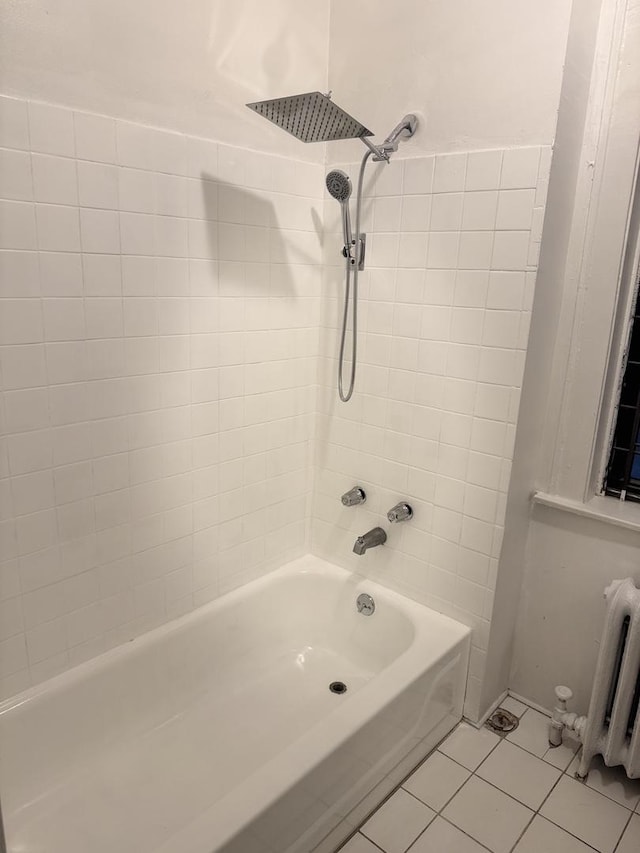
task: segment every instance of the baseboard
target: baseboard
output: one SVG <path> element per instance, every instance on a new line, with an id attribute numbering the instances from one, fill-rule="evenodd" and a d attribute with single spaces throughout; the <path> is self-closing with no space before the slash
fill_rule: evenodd
<path id="1" fill-rule="evenodd" d="M 552 717 L 552 711 L 540 705 L 534 701 L 514 692 L 514 691 L 508 690 L 508 695 L 514 699 L 538 711 L 546 716 Z"/>
<path id="2" fill-rule="evenodd" d="M 551 716 L 552 712 L 548 709 L 529 699 L 511 690 L 507 690 L 494 702 L 478 721 L 472 720 L 467 717 L 463 717 L 463 720 L 470 725 L 478 729 L 482 728 L 493 713 L 501 704 L 508 695 L 518 701 L 538 711 L 546 716 Z"/>

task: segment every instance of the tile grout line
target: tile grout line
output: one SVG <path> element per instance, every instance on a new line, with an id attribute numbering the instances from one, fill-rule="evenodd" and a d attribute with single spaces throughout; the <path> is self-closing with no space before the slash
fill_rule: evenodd
<path id="1" fill-rule="evenodd" d="M 381 853 L 388 853 L 375 842 L 367 836 L 359 828 L 355 834 L 351 836 L 349 840 L 360 835 L 376 848 L 376 849 L 381 851 Z M 340 851 L 343 848 L 339 848 Z"/>
<path id="2" fill-rule="evenodd" d="M 531 825 L 536 816 L 540 816 L 540 810 L 559 782 L 562 779 L 564 774 L 563 775 L 562 771 L 543 800 L 535 811 L 533 815 L 511 849 L 511 853 L 514 851 L 524 835 Z"/>
<path id="3" fill-rule="evenodd" d="M 438 812 L 433 819 L 416 838 L 407 849 L 404 853 L 411 853 L 412 849 L 418 841 L 427 831 L 437 818 L 440 818 L 455 829 L 489 852 L 490 853 L 495 853 L 492 851 L 483 844 L 471 836 L 464 830 L 454 824 L 448 819 Z"/>
<path id="4" fill-rule="evenodd" d="M 490 851 L 490 853 L 494 853 L 490 849 L 480 842 L 479 842 L 465 831 L 459 827 L 446 817 L 442 813 L 462 789 L 469 781 L 472 778 L 476 775 L 476 770 L 471 770 L 448 756 L 446 753 L 441 752 L 440 754 L 457 764 L 464 769 L 470 774 L 466 780 L 456 790 L 440 809 L 436 811 L 437 810 L 431 809 L 436 812 L 436 817 L 431 821 L 429 823 L 421 833 L 417 837 L 412 843 L 409 848 L 404 853 L 411 853 L 411 848 L 415 845 L 418 840 L 428 829 L 438 816 L 439 817 L 457 830 L 463 833 L 463 834 L 477 843 L 485 849 Z M 478 767 L 497 749 L 500 744 L 505 738 L 498 735 L 499 740 L 491 749 L 480 763 Z M 429 806 L 409 791 L 403 787 L 403 791 L 404 790 L 424 805 L 426 805 L 430 808 Z M 427 757 L 421 764 L 424 764 L 435 752 L 440 751 L 437 747 Z M 440 742 L 443 743 L 448 739 L 449 735 Z M 500 789 L 495 788 L 499 791 Z M 485 728 L 486 726 L 481 727 Z M 414 773 L 417 771 L 413 771 Z M 480 731 L 480 729 L 477 730 Z M 454 732 L 450 733 L 451 734 Z M 476 777 L 479 778 L 481 777 Z M 486 780 L 481 780 L 484 781 Z M 494 787 L 496 786 L 491 786 Z M 504 793 L 506 792 L 501 792 Z"/>
<path id="5" fill-rule="evenodd" d="M 460 720 L 449 733 L 443 736 L 436 746 L 422 759 L 416 767 L 409 771 L 397 786 L 384 798 L 379 805 L 372 809 L 348 838 L 337 848 L 336 853 L 339 853 L 354 836 L 361 834 L 367 839 L 361 831 L 362 828 L 373 815 L 394 796 L 395 793 L 402 788 L 405 792 L 411 795 L 423 805 L 428 805 L 403 788 L 404 783 L 425 764 L 428 760 L 450 736 L 460 724 Z M 412 842 L 413 845 L 417 839 Z M 468 768 L 463 768 L 467 770 Z"/>
<path id="6" fill-rule="evenodd" d="M 602 851 L 598 851 L 597 849 L 587 842 L 575 835 L 567 829 L 544 815 L 540 814 L 540 810 L 542 809 L 554 790 L 561 781 L 565 775 L 570 778 L 574 778 L 570 773 L 569 775 L 568 770 L 579 751 L 578 749 L 564 771 L 561 771 L 558 778 L 544 798 L 538 809 L 532 811 L 534 812 L 532 817 L 527 824 L 515 844 L 511 849 L 510 853 L 513 853 L 518 844 L 536 816 L 538 816 L 552 824 L 562 831 L 574 838 L 597 853 L 602 853 Z M 631 811 L 628 819 L 616 844 L 616 848 L 614 849 L 614 853 L 618 846 L 635 812 Z M 522 805 L 526 805 L 525 804 L 508 794 L 504 791 L 481 777 L 477 776 L 478 779 L 480 779 L 493 787 L 497 790 L 515 800 Z M 604 794 L 602 794 L 594 789 L 589 789 L 604 797 L 611 802 L 624 808 L 626 807 Z M 530 752 L 522 747 L 519 748 L 541 761 L 544 761 L 544 759 Z M 490 752 L 480 765 L 479 764 L 477 770 L 487 759 L 491 753 Z M 510 741 L 508 742 L 515 746 L 520 746 Z M 475 770 L 472 775 L 477 775 Z M 523 718 L 526 712 L 526 710 L 522 716 Z M 548 765 L 551 767 L 556 767 L 553 765 Z M 505 736 L 502 740 L 506 740 Z"/>
<path id="7" fill-rule="evenodd" d="M 632 815 L 636 813 L 637 808 L 640 803 L 640 796 L 633 807 L 628 806 L 603 791 L 601 791 L 588 785 L 585 779 L 584 785 L 592 791 L 601 795 L 611 802 L 631 811 Z M 563 775 L 567 775 L 569 778 L 579 782 L 580 780 L 576 777 L 575 773 L 570 773 L 569 769 L 582 749 L 582 744 L 580 746 L 567 766 L 567 768 L 563 771 Z"/>
<path id="8" fill-rule="evenodd" d="M 616 853 L 625 834 L 630 824 L 633 817 L 636 813 L 634 810 L 630 815 L 622 830 L 622 831 L 617 841 L 613 850 L 613 853 Z"/>
<path id="9" fill-rule="evenodd" d="M 544 815 L 540 813 L 545 804 L 564 776 L 571 778 L 575 778 L 568 771 L 581 747 L 576 751 L 564 770 L 562 769 L 558 778 L 542 801 L 539 807 L 535 811 L 533 816 L 519 837 L 511 851 L 513 853 L 518 844 L 536 816 L 540 816 L 544 820 L 546 820 L 550 823 L 585 845 L 597 853 L 601 853 L 601 851 L 586 842 L 582 839 L 575 835 L 567 829 Z M 512 745 L 517 746 L 530 755 L 547 764 L 551 767 L 556 767 L 553 765 L 548 762 L 544 762 L 544 758 L 536 755 L 518 744 L 509 741 Z M 634 813 L 632 810 L 631 814 L 616 844 L 616 849 L 619 844 Z M 604 794 L 600 794 L 608 800 L 617 804 L 618 805 L 623 805 Z M 526 710 L 522 715 L 521 720 L 525 715 L 530 707 L 529 705 Z M 596 793 L 600 793 L 594 789 L 590 789 Z M 560 769 L 559 767 L 554 769 Z M 621 806 L 625 808 L 627 807 Z"/>
<path id="10" fill-rule="evenodd" d="M 440 814 L 438 816 L 449 825 L 465 836 L 470 839 L 476 844 L 486 850 L 490 853 L 495 853 L 490 848 L 486 847 L 486 845 L 476 839 L 464 830 L 459 827 L 455 824 L 449 819 Z M 407 853 L 411 853 L 411 848 L 405 852 Z M 423 832 L 421 835 L 425 833 Z"/>
<path id="11" fill-rule="evenodd" d="M 432 756 L 435 752 L 439 751 L 439 747 L 443 744 L 458 727 L 462 721 L 461 719 L 453 728 L 451 731 L 444 735 L 434 748 L 412 769 L 407 774 L 401 781 L 380 803 L 380 804 L 370 811 L 365 818 L 361 821 L 359 825 L 336 850 L 336 853 L 340 853 L 340 852 L 352 838 L 360 834 L 368 840 L 368 837 L 361 832 L 362 828 L 373 815 L 380 809 L 401 789 L 407 793 L 423 805 L 430 807 L 425 803 L 403 787 L 404 783 L 420 769 Z M 422 833 L 410 844 L 413 846 Z M 471 773 L 474 773 L 465 767 L 464 769 Z M 459 787 L 463 787 L 467 780 Z M 437 817 L 441 812 L 436 812 Z M 458 762 L 454 762 L 462 767 Z M 450 801 L 448 799 L 446 806 Z M 492 749 L 496 747 L 497 743 Z"/>
<path id="12" fill-rule="evenodd" d="M 517 747 L 559 773 L 558 777 L 551 787 L 538 807 L 534 809 L 509 794 L 491 782 L 478 775 L 478 771 L 502 742 L 507 740 L 508 735 L 502 735 L 498 734 L 499 740 L 490 750 L 474 770 L 470 770 L 455 759 L 438 749 L 450 736 L 451 732 L 414 768 L 387 798 L 385 802 L 401 789 L 424 806 L 432 808 L 417 796 L 404 787 L 405 782 L 415 774 L 419 768 L 423 766 L 434 753 L 438 752 L 469 773 L 468 777 L 447 800 L 439 810 L 432 809 L 435 813 L 434 817 L 408 847 L 404 853 L 410 853 L 418 841 L 438 817 L 472 840 L 484 849 L 491 850 L 486 845 L 476 839 L 444 816 L 443 812 L 474 775 L 479 780 L 531 811 L 531 816 L 511 848 L 510 853 L 514 852 L 536 817 L 540 817 L 597 853 L 603 853 L 585 841 L 544 815 L 540 813 L 545 804 L 564 777 L 574 778 L 568 771 L 579 751 L 578 749 L 563 770 L 550 762 L 545 761 L 544 757 L 533 753 L 516 743 L 508 741 L 512 746 Z M 634 816 L 637 812 L 595 789 L 590 790 L 630 812 L 616 842 L 613 853 L 617 850 Z M 385 853 L 384 849 L 360 832 L 360 828 L 356 831 Z M 519 719 L 523 719 L 530 707 L 528 706 Z"/>
<path id="13" fill-rule="evenodd" d="M 435 752 L 440 752 L 440 754 L 452 761 L 470 774 L 466 780 L 462 784 L 452 795 L 439 810 L 431 809 L 435 814 L 436 817 L 441 817 L 453 826 L 456 826 L 454 824 L 442 815 L 442 812 L 459 792 L 475 774 L 475 771 L 468 768 L 451 758 L 445 753 L 441 752 L 439 748 L 450 737 L 460 724 L 459 722 L 454 729 L 445 736 L 441 740 L 435 748 L 415 767 L 376 809 L 360 826 L 356 832 L 360 833 L 360 829 L 372 815 L 399 790 L 401 789 L 406 793 L 407 793 L 423 805 L 431 808 L 428 804 L 424 802 L 410 791 L 403 787 L 405 782 L 412 776 L 432 757 Z M 405 853 L 410 853 L 410 849 L 414 846 L 417 841 L 426 831 L 436 818 L 434 818 L 416 838 L 411 844 Z M 491 753 L 498 747 L 504 738 L 497 735 L 499 737 L 499 741 L 493 746 L 485 758 L 481 763 L 488 758 Z M 458 827 L 454 827 L 467 835 L 469 835 Z"/>

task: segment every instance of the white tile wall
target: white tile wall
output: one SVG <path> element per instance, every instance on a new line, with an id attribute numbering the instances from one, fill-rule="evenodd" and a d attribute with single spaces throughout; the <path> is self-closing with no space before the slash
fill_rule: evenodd
<path id="1" fill-rule="evenodd" d="M 336 399 L 336 358 L 343 293 L 339 212 L 333 199 L 325 199 L 326 242 L 319 379 L 318 420 L 312 539 L 313 551 L 437 608 L 475 627 L 465 713 L 477 716 L 503 525 L 551 152 L 537 147 L 508 150 L 483 151 L 392 161 L 390 165 L 373 167 L 366 188 L 363 230 L 368 232 L 367 270 L 362 274 L 357 392 L 346 407 Z M 351 553 L 355 536 L 382 522 L 388 531 L 388 544 L 359 557 Z M 408 499 L 416 512 L 412 522 L 395 526 L 386 525 L 386 511 L 400 499 Z M 339 502 L 340 494 L 357 483 L 366 488 L 366 505 L 345 510 Z M 342 166 L 355 180 L 357 165 Z"/>
<path id="2" fill-rule="evenodd" d="M 338 205 L 322 197 L 323 168 L 126 122 L 0 97 L 0 513 L 0 694 L 9 695 L 229 590 L 308 548 L 459 618 L 475 628 L 466 711 L 474 717 L 483 673 L 550 160 L 549 148 L 480 151 L 394 161 L 369 172 L 363 226 L 369 235 L 367 270 L 362 276 L 357 395 L 347 407 L 336 401 L 335 378 L 342 286 Z M 358 558 L 351 554 L 354 537 L 379 522 L 398 498 L 409 498 L 416 512 L 413 522 L 389 529 L 388 546 Z M 369 493 L 366 507 L 343 510 L 338 496 L 356 482 Z M 307 537 L 312 479 L 315 483 L 311 538 Z"/>
<path id="3" fill-rule="evenodd" d="M 322 207 L 323 169 L 317 166 L 48 105 L 0 97 L 0 628 L 0 695 L 9 695 L 206 601 L 305 550 L 321 279 L 319 217 Z"/>

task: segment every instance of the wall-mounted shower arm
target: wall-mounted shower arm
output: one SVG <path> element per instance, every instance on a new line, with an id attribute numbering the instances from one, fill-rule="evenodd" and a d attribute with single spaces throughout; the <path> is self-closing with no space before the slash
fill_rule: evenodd
<path id="1" fill-rule="evenodd" d="M 383 161 L 388 162 L 390 161 L 389 154 L 384 150 L 383 146 L 379 146 L 372 142 L 366 137 L 360 137 L 361 141 L 369 148 L 373 155 L 372 159 L 377 162 Z"/>
<path id="2" fill-rule="evenodd" d="M 418 124 L 418 120 L 416 114 L 407 114 L 379 146 L 369 140 L 373 135 L 372 131 L 348 114 L 331 100 L 331 92 L 324 94 L 317 91 L 246 104 L 249 108 L 304 142 L 322 142 L 353 138 L 360 138 L 373 155 L 375 161 L 389 161 L 389 154 L 395 152 L 401 139 L 408 138 L 414 134 Z"/>
<path id="3" fill-rule="evenodd" d="M 389 162 L 390 158 L 389 155 L 397 151 L 399 146 L 399 142 L 414 135 L 418 124 L 418 120 L 416 114 L 407 114 L 402 119 L 380 145 L 377 145 L 365 137 L 361 137 L 362 142 L 373 152 L 373 160 L 378 162 L 382 161 Z"/>

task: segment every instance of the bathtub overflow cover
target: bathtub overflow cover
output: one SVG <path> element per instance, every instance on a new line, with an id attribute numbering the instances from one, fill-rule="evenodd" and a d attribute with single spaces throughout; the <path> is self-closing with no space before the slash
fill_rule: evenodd
<path id="1" fill-rule="evenodd" d="M 357 611 L 363 615 L 368 616 L 372 615 L 375 610 L 375 601 L 371 596 L 365 593 L 363 593 L 358 596 L 356 603 Z"/>
<path id="2" fill-rule="evenodd" d="M 330 691 L 337 694 L 343 694 L 347 692 L 347 687 L 345 683 L 340 681 L 333 681 L 329 686 Z"/>

